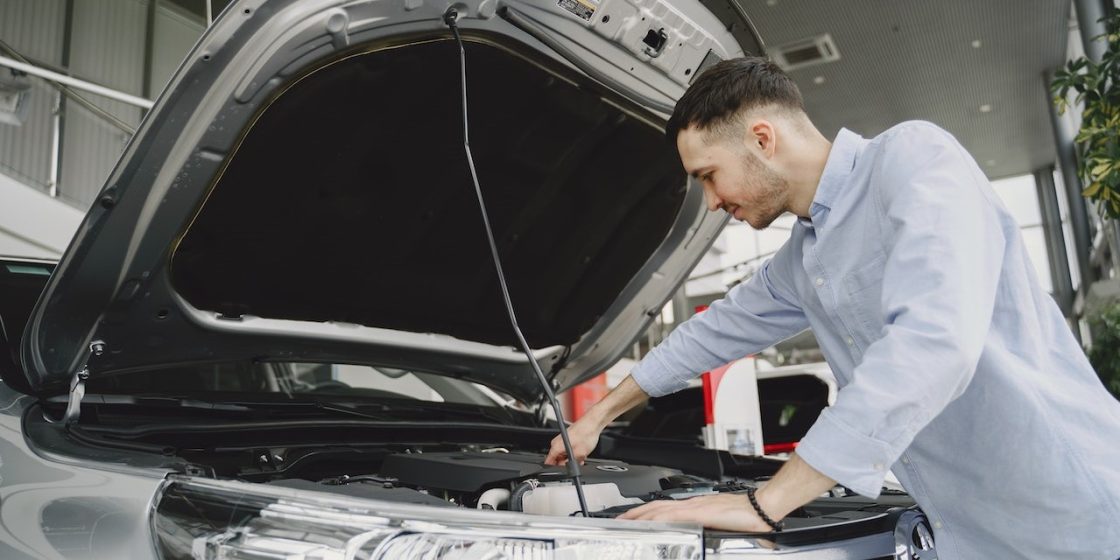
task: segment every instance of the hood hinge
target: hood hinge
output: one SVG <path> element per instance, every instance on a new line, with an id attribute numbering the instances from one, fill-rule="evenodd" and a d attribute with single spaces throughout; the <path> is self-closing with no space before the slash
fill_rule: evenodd
<path id="1" fill-rule="evenodd" d="M 83 367 L 73 375 L 71 382 L 67 406 L 63 418 L 63 425 L 69 425 L 76 422 L 80 415 L 80 403 L 85 393 L 85 382 L 89 376 L 89 371 L 88 367 Z"/>
<path id="2" fill-rule="evenodd" d="M 71 380 L 70 388 L 68 398 L 67 407 L 63 416 L 63 424 L 67 426 L 78 421 L 80 414 L 81 401 L 85 394 L 85 383 L 91 373 L 87 364 L 75 372 Z M 98 340 L 90 343 L 90 352 L 92 355 L 99 356 L 103 354 L 105 349 L 105 342 Z"/>

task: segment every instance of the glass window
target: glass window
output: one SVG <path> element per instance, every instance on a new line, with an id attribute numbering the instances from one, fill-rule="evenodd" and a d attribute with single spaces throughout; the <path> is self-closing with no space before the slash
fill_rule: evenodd
<path id="1" fill-rule="evenodd" d="M 1036 186 L 1033 174 L 992 181 L 993 188 L 1020 227 L 1025 247 L 1034 267 L 1041 286 L 1049 292 L 1053 291 L 1052 280 L 1049 267 L 1050 257 L 1045 239 Z"/>
<path id="2" fill-rule="evenodd" d="M 230 362 L 226 363 L 187 365 L 92 378 L 86 386 L 89 394 L 112 394 L 197 396 L 204 399 L 206 393 L 255 393 L 287 395 L 295 399 L 301 395 L 369 399 L 406 399 L 438 403 L 442 402 L 486 406 L 514 404 L 509 396 L 478 384 L 437 374 L 365 365 L 317 363 L 261 362 Z"/>

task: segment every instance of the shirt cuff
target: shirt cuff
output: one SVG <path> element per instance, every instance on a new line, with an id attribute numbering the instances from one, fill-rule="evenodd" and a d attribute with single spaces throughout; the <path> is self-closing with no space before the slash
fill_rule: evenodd
<path id="1" fill-rule="evenodd" d="M 642 390 L 651 397 L 658 397 L 673 393 L 686 387 L 688 383 L 688 378 L 680 378 L 666 366 L 659 356 L 658 348 L 654 348 L 639 362 L 631 372 L 632 376 Z"/>
<path id="2" fill-rule="evenodd" d="M 898 456 L 887 443 L 859 433 L 838 419 L 831 409 L 826 408 L 797 447 L 796 454 L 813 468 L 844 486 L 863 496 L 873 499 L 879 497 L 886 474 Z"/>

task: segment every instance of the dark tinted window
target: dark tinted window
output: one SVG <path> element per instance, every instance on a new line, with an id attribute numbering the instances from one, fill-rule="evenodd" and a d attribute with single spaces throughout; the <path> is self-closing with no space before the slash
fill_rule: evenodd
<path id="1" fill-rule="evenodd" d="M 7 384 L 21 390 L 27 383 L 17 368 L 19 342 L 34 306 L 55 265 L 49 264 L 0 260 L 0 327 L 0 375 Z"/>
<path id="2" fill-rule="evenodd" d="M 828 386 L 814 375 L 796 375 L 787 377 L 758 380 L 761 420 L 765 444 L 799 442 L 828 403 Z M 704 406 L 702 388 L 689 388 L 673 394 L 649 400 L 646 408 L 633 420 L 628 428 L 628 434 L 638 436 L 701 440 L 701 432 L 704 422 Z"/>
<path id="3" fill-rule="evenodd" d="M 87 393 L 108 394 L 194 396 L 205 398 L 207 393 L 221 394 L 221 398 L 228 398 L 230 393 L 273 394 L 282 398 L 286 395 L 294 399 L 311 396 L 369 399 L 387 398 L 493 406 L 509 401 L 510 397 L 474 383 L 429 373 L 352 364 L 265 362 L 229 362 L 212 364 L 199 364 L 156 368 L 91 378 L 87 383 Z"/>

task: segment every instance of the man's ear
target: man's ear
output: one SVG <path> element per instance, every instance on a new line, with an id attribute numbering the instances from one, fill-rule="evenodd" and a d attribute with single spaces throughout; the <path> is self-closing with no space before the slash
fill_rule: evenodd
<path id="1" fill-rule="evenodd" d="M 776 149 L 776 130 L 771 121 L 764 119 L 753 119 L 747 128 L 747 136 L 746 140 L 750 148 L 758 150 L 760 155 L 765 159 L 772 158 Z"/>

